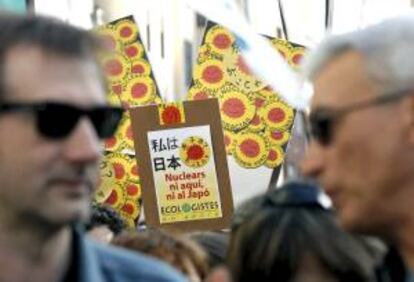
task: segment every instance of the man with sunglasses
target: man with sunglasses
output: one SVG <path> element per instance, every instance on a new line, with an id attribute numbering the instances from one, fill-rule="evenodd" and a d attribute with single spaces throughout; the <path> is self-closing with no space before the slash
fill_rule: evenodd
<path id="1" fill-rule="evenodd" d="M 122 114 L 122 109 L 108 106 L 105 99 L 105 83 L 95 57 L 97 41 L 88 33 L 55 20 L 31 16 L 21 16 L 1 14 L 0 19 L 0 270 L 0 281 L 174 281 L 184 281 L 181 276 L 161 262 L 113 248 L 101 246 L 87 240 L 76 226 L 89 217 L 91 197 L 98 177 L 98 165 L 101 152 L 101 141 L 113 134 Z"/>
<path id="2" fill-rule="evenodd" d="M 393 245 L 400 255 L 404 263 L 392 251 L 385 261 L 389 264 L 380 269 L 379 275 L 380 281 L 412 281 L 414 271 L 414 94 L 414 17 L 411 15 L 386 21 L 368 28 L 347 34 L 328 38 L 309 57 L 304 68 L 307 75 L 314 85 L 314 96 L 311 103 L 309 119 L 311 139 L 307 154 L 301 165 L 303 173 L 318 180 L 331 198 L 337 211 L 341 225 L 348 230 L 381 236 Z"/>

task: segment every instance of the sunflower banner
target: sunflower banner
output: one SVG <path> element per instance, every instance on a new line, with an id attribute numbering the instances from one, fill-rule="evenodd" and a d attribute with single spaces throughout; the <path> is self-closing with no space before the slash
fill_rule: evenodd
<path id="1" fill-rule="evenodd" d="M 217 99 L 206 99 L 199 101 L 187 101 L 183 103 L 171 103 L 134 108 L 130 109 L 136 156 L 140 163 L 141 181 L 144 206 L 147 224 L 168 229 L 191 230 L 212 230 L 225 228 L 229 226 L 233 206 L 223 133 L 220 121 L 219 103 Z M 264 161 L 268 158 L 267 154 L 262 157 Z"/>
<path id="2" fill-rule="evenodd" d="M 188 92 L 188 100 L 200 100 L 217 97 L 219 101 L 226 153 L 234 158 L 237 164 L 243 168 L 252 169 L 263 166 L 278 170 L 283 162 L 286 145 L 289 140 L 295 113 L 294 109 L 282 100 L 280 96 L 267 85 L 253 75 L 240 52 L 236 36 L 227 29 L 210 21 L 207 26 L 203 40 L 198 52 L 197 63 L 194 68 L 192 84 Z M 293 69 L 297 68 L 305 52 L 305 47 L 283 40 L 267 37 L 274 49 L 279 52 Z"/>
<path id="3" fill-rule="evenodd" d="M 96 29 L 96 33 L 101 37 L 106 47 L 106 51 L 99 56 L 109 85 L 108 100 L 113 104 L 121 105 L 127 109 L 134 106 L 139 106 L 157 103 L 161 102 L 157 85 L 141 39 L 139 29 L 132 16 L 128 16 L 111 22 Z M 121 151 L 130 153 L 133 152 L 133 145 L 129 133 L 126 128 L 130 127 L 130 117 L 126 114 L 114 137 L 108 139 L 105 143 L 105 149 L 108 151 L 120 152 Z"/>
<path id="4" fill-rule="evenodd" d="M 104 43 L 106 50 L 99 57 L 108 82 L 108 100 L 111 104 L 120 105 L 127 109 L 134 106 L 147 105 L 157 103 L 161 101 L 150 63 L 141 40 L 139 29 L 132 16 L 128 16 L 114 21 L 100 27 L 95 30 Z M 141 187 L 137 164 L 134 158 L 134 147 L 130 116 L 126 111 L 114 136 L 106 140 L 104 146 L 104 156 L 101 162 L 101 174 L 100 183 L 94 198 L 95 202 L 108 205 L 115 209 L 123 218 L 131 229 L 135 226 L 141 212 Z"/>

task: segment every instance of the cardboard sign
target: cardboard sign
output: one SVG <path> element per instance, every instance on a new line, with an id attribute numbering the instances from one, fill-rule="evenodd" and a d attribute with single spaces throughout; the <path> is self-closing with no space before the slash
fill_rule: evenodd
<path id="1" fill-rule="evenodd" d="M 217 99 L 208 99 L 200 101 L 186 101 L 174 111 L 173 106 L 155 105 L 133 108 L 130 111 L 137 160 L 139 161 L 142 191 L 146 221 L 148 225 L 177 230 L 211 230 L 225 228 L 229 226 L 233 209 L 233 204 L 223 136 Z M 185 115 L 180 118 L 180 113 Z M 163 120 L 163 116 L 168 118 Z"/>

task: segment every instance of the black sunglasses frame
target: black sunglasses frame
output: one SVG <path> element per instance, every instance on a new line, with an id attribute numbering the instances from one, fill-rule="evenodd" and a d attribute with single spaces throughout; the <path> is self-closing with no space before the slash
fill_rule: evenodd
<path id="1" fill-rule="evenodd" d="M 377 97 L 373 99 L 354 104 L 348 105 L 344 107 L 336 109 L 320 108 L 315 110 L 309 114 L 308 121 L 308 131 L 310 138 L 327 147 L 332 141 L 334 124 L 341 118 L 350 113 L 367 108 L 381 105 L 397 101 L 402 98 L 412 94 L 412 91 L 399 91 L 388 94 L 384 94 Z"/>
<path id="2" fill-rule="evenodd" d="M 82 117 L 87 116 L 92 123 L 96 131 L 97 135 L 100 139 L 105 139 L 111 137 L 114 133 L 122 117 L 124 109 L 117 107 L 104 105 L 102 106 L 97 106 L 87 109 L 68 104 L 56 102 L 35 102 L 31 103 L 15 102 L 0 102 L 0 114 L 11 112 L 27 112 L 35 114 L 37 129 L 40 134 L 47 138 L 55 140 L 62 139 L 68 136 L 73 130 Z"/>

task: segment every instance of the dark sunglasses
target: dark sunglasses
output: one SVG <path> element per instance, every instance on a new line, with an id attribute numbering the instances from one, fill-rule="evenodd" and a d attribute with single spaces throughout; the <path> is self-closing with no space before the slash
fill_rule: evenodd
<path id="1" fill-rule="evenodd" d="M 13 112 L 20 111 L 34 113 L 36 117 L 36 123 L 38 131 L 45 137 L 52 139 L 61 139 L 67 137 L 75 127 L 81 117 L 86 116 L 89 118 L 93 125 L 99 138 L 103 139 L 111 137 L 114 133 L 122 117 L 123 109 L 118 107 L 106 106 L 97 106 L 89 109 L 85 109 L 75 106 L 62 103 L 54 102 L 24 103 L 18 103 L 7 102 L 3 103 L 0 103 L 0 113 Z"/>
<path id="2" fill-rule="evenodd" d="M 330 144 L 332 140 L 334 127 L 335 124 L 339 119 L 352 112 L 366 108 L 380 105 L 399 100 L 401 98 L 406 96 L 413 92 L 407 91 L 402 91 L 400 92 L 378 96 L 377 98 L 359 103 L 346 106 L 342 108 L 336 109 L 319 108 L 311 112 L 308 118 L 308 130 L 311 138 L 323 145 L 326 146 Z"/>

